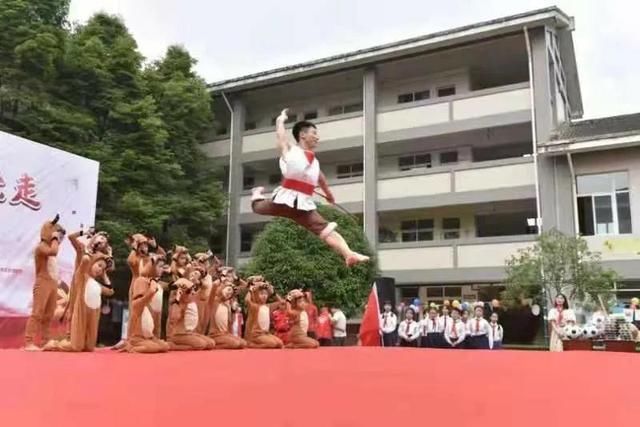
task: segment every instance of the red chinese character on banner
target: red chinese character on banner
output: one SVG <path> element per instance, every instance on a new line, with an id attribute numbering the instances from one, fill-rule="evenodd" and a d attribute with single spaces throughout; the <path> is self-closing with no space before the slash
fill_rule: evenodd
<path id="1" fill-rule="evenodd" d="M 35 187 L 35 180 L 27 174 L 25 172 L 17 181 L 17 186 L 15 187 L 16 193 L 9 203 L 12 205 L 22 204 L 33 210 L 39 210 L 41 207 L 41 203 L 36 200 L 37 193 Z"/>
<path id="2" fill-rule="evenodd" d="M 0 174 L 0 203 L 4 203 L 6 201 L 6 197 L 2 189 L 7 185 Z"/>

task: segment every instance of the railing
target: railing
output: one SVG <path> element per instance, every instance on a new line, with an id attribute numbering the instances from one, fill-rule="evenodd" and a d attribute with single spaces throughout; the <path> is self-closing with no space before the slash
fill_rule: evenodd
<path id="1" fill-rule="evenodd" d="M 421 270 L 484 267 L 499 267 L 504 266 L 506 261 L 519 250 L 530 246 L 536 237 L 531 235 L 521 235 L 517 236 L 507 236 L 465 239 L 441 241 L 390 243 L 380 243 L 378 251 L 379 266 L 382 271 Z"/>

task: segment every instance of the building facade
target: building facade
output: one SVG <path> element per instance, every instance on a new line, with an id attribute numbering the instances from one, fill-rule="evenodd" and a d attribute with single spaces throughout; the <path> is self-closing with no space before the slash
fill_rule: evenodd
<path id="1" fill-rule="evenodd" d="M 585 234 L 593 249 L 603 251 L 603 259 L 626 277 L 624 286 L 634 288 L 633 281 L 640 278 L 640 197 L 640 154 L 638 130 L 628 123 L 604 134 L 594 130 L 612 125 L 608 121 L 579 121 L 583 110 L 573 44 L 574 20 L 557 8 L 548 8 L 328 58 L 211 84 L 218 122 L 215 134 L 203 149 L 227 169 L 229 198 L 224 247 L 229 263 L 240 266 L 249 259 L 253 239 L 269 219 L 251 213 L 249 189 L 260 184 L 272 190 L 280 181 L 274 130 L 275 118 L 284 107 L 290 108 L 290 125 L 305 118 L 317 124 L 321 142 L 317 153 L 338 203 L 363 219 L 364 230 L 377 255 L 382 275 L 395 278 L 399 298 L 486 300 L 495 297 L 502 288 L 505 260 L 534 241 L 539 229 Z"/>

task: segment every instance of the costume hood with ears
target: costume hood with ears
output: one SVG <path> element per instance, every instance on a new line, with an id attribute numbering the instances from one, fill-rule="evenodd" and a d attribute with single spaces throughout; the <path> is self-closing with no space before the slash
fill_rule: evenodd
<path id="1" fill-rule="evenodd" d="M 264 289 L 266 289 L 271 296 L 274 292 L 274 288 L 269 282 L 265 280 L 263 276 L 255 275 L 256 276 L 251 276 L 247 278 L 247 282 L 250 291 L 258 291 Z"/>
<path id="2" fill-rule="evenodd" d="M 183 246 L 174 246 L 174 247 L 172 251 L 172 261 L 177 262 L 179 257 L 184 254 L 187 258 L 187 262 L 191 262 L 191 256 L 190 256 L 187 248 Z"/>
<path id="3" fill-rule="evenodd" d="M 150 258 L 151 262 L 146 264 L 144 268 L 140 273 L 141 276 L 148 277 L 155 277 L 156 273 L 155 269 L 156 265 L 159 261 L 166 261 L 166 253 L 162 247 L 158 246 L 155 253 L 150 253 Z"/>
<path id="4" fill-rule="evenodd" d="M 299 289 L 295 289 L 290 291 L 287 295 L 286 300 L 294 306 L 298 299 L 305 298 L 305 297 L 304 293 Z"/>
<path id="5" fill-rule="evenodd" d="M 60 220 L 59 214 L 55 214 L 57 215 L 51 221 L 47 221 L 42 225 L 40 233 L 40 237 L 41 241 L 48 243 L 52 240 L 53 235 L 55 232 L 59 232 L 64 235 L 66 232 L 63 227 L 59 223 L 59 218 Z"/>
<path id="6" fill-rule="evenodd" d="M 126 244 L 134 250 L 138 250 L 139 245 L 145 243 L 149 244 L 149 239 L 145 236 L 143 234 L 137 233 L 127 237 L 125 241 Z"/>

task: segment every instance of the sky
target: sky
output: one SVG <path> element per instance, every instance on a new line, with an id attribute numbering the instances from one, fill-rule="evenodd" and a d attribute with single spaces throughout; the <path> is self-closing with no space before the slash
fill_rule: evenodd
<path id="1" fill-rule="evenodd" d="M 579 75 L 586 118 L 640 112 L 640 87 L 637 83 L 640 69 L 640 34 L 637 17 L 640 13 L 640 2 L 633 0 L 451 0 L 333 0 L 297 1 L 241 0 L 230 1 L 212 0 L 72 0 L 70 18 L 74 22 L 82 23 L 95 13 L 102 11 L 121 16 L 136 40 L 142 54 L 150 60 L 161 57 L 169 45 L 182 44 L 198 60 L 197 71 L 209 83 L 385 43 L 554 5 L 576 19 L 574 37 Z"/>

